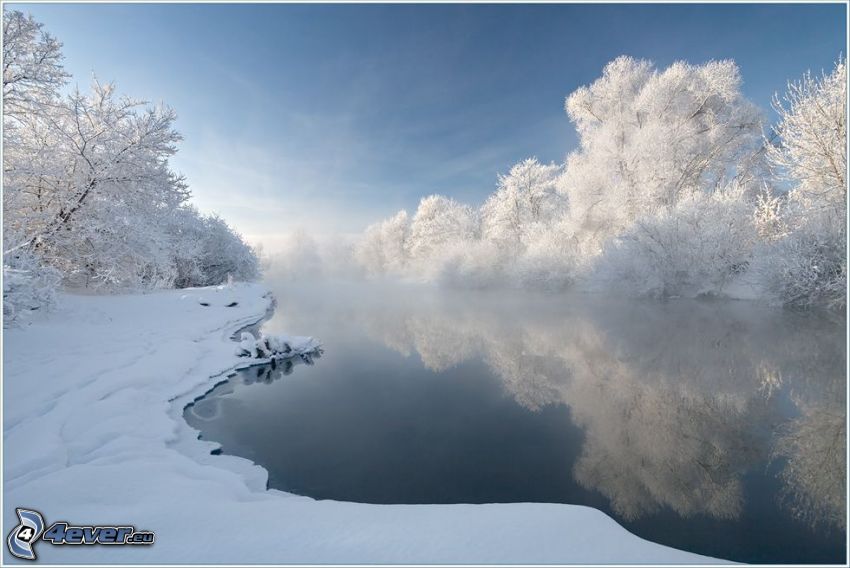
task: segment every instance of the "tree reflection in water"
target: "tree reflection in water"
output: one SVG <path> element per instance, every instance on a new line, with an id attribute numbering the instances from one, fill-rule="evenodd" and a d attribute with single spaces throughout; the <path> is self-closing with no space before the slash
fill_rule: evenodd
<path id="1" fill-rule="evenodd" d="M 844 332 L 840 317 L 772 309 L 741 302 L 675 301 L 666 303 L 623 301 L 593 297 L 520 299 L 484 294 L 420 294 L 413 300 L 381 294 L 347 303 L 345 318 L 371 337 L 406 357 L 416 353 L 427 368 L 438 372 L 473 358 L 481 358 L 502 381 L 505 391 L 524 407 L 535 411 L 552 404 L 567 404 L 574 422 L 583 429 L 586 438 L 572 472 L 578 484 L 603 494 L 623 520 L 635 520 L 667 506 L 681 516 L 704 515 L 719 519 L 736 519 L 743 504 L 742 478 L 747 471 L 771 461 L 781 466 L 784 505 L 809 523 L 844 527 L 845 482 Z M 284 306 L 279 311 L 288 315 L 313 312 Z"/>

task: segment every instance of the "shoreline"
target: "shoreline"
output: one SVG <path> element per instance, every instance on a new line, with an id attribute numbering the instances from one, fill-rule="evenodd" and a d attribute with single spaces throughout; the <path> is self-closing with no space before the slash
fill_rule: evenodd
<path id="1" fill-rule="evenodd" d="M 200 439 L 182 417 L 183 407 L 205 393 L 241 362 L 234 353 L 232 337 L 243 329 L 262 324 L 274 302 L 261 284 L 240 284 L 230 288 L 202 288 L 118 296 L 76 296 L 63 293 L 58 309 L 25 327 L 6 330 L 4 345 L 4 531 L 15 525 L 14 506 L 42 511 L 47 523 L 61 519 L 80 524 L 125 522 L 157 533 L 152 547 L 58 547 L 40 543 L 36 550 L 41 562 L 87 564 L 184 562 L 209 564 L 228 563 L 692 563 L 715 564 L 723 561 L 669 548 L 637 537 L 597 510 L 575 505 L 523 503 L 475 505 L 378 505 L 316 500 L 266 488 L 267 471 L 245 458 L 209 452 L 220 444 Z M 198 306 L 201 297 L 212 306 Z M 224 307 L 236 298 L 238 307 Z M 15 562 L 6 550 L 4 561 Z"/>

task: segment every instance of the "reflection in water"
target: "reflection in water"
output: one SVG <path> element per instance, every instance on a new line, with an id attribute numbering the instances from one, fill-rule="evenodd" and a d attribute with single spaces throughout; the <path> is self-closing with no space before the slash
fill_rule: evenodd
<path id="1" fill-rule="evenodd" d="M 222 402 L 236 393 L 236 383 L 233 377 L 238 377 L 241 385 L 264 384 L 270 384 L 291 374 L 297 364 L 313 365 L 316 359 L 320 359 L 323 351 L 319 349 L 311 353 L 301 354 L 288 359 L 279 359 L 273 358 L 269 363 L 249 366 L 239 371 L 236 375 L 232 375 L 229 380 L 220 383 L 202 397 L 189 404 L 184 411 L 184 416 L 193 423 L 211 422 L 220 419 L 222 415 Z"/>
<path id="2" fill-rule="evenodd" d="M 665 505 L 684 516 L 700 513 L 719 518 L 737 518 L 742 505 L 741 476 L 750 468 L 765 461 L 768 453 L 788 460 L 781 474 L 794 510 L 809 521 L 844 526 L 845 464 L 844 337 L 840 324 L 809 315 L 768 310 L 739 303 L 706 303 L 702 302 L 589 304 L 583 297 L 584 308 L 562 309 L 544 316 L 507 311 L 478 310 L 479 306 L 445 301 L 430 304 L 399 302 L 370 306 L 359 314 L 369 335 L 402 354 L 418 353 L 426 367 L 439 371 L 473 357 L 482 357 L 518 402 L 533 411 L 554 402 L 569 405 L 573 419 L 585 431 L 585 441 L 573 475 L 582 486 L 600 491 L 623 518 L 632 521 Z M 789 410 L 776 404 L 778 388 L 787 388 L 798 416 L 785 423 Z"/>
<path id="3" fill-rule="evenodd" d="M 638 532 L 640 520 L 672 510 L 678 517 L 734 521 L 754 514 L 747 502 L 758 499 L 749 477 L 768 474 L 782 486 L 768 497 L 818 530 L 845 530 L 845 338 L 842 320 L 828 314 L 796 313 L 735 302 L 628 302 L 586 297 L 542 296 L 507 297 L 482 293 L 436 293 L 420 290 L 405 295 L 372 290 L 343 293 L 337 288 L 318 295 L 295 289 L 277 292 L 280 304 L 273 320 L 266 324 L 269 332 L 307 333 L 321 337 L 329 350 L 334 350 L 334 338 L 364 335 L 405 357 L 417 356 L 426 368 L 438 374 L 472 361 L 482 361 L 501 382 L 503 390 L 524 408 L 536 412 L 563 405 L 584 436 L 570 472 L 579 486 L 604 496 L 616 518 Z M 214 404 L 216 395 L 198 402 L 194 412 L 208 413 L 203 404 Z M 737 559 L 755 557 L 741 550 Z"/>
<path id="4" fill-rule="evenodd" d="M 832 524 L 846 529 L 845 506 L 845 484 L 846 418 L 844 400 L 845 389 L 841 388 L 824 398 L 812 401 L 799 396 L 792 396 L 801 415 L 783 426 L 775 445 L 775 454 L 786 459 L 787 463 L 781 473 L 788 505 L 796 515 L 815 527 Z M 836 381 L 830 388 L 839 386 Z"/>

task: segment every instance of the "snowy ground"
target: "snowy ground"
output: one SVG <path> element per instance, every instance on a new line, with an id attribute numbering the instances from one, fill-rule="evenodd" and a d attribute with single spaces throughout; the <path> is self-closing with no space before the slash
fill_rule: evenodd
<path id="1" fill-rule="evenodd" d="M 382 506 L 314 500 L 277 491 L 265 491 L 266 471 L 241 458 L 209 455 L 215 444 L 199 441 L 180 415 L 185 404 L 210 388 L 239 362 L 230 336 L 238 329 L 261 318 L 271 302 L 260 285 L 238 285 L 230 289 L 201 289 L 121 296 L 62 295 L 59 309 L 40 321 L 4 333 L 4 475 L 3 536 L 17 524 L 14 507 L 39 509 L 49 524 L 60 519 L 77 525 L 128 524 L 157 533 L 154 546 L 54 546 L 41 541 L 35 548 L 41 562 L 62 563 L 708 563 L 717 561 L 654 544 L 630 534 L 603 513 L 586 507 L 551 504 L 531 504 Z M 16 562 L 4 548 L 4 562 Z"/>

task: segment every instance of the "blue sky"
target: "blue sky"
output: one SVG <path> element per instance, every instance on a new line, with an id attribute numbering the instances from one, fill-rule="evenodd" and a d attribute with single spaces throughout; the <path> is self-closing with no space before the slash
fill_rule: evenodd
<path id="1" fill-rule="evenodd" d="M 736 59 L 743 73 L 745 94 L 767 110 L 772 94 L 807 70 L 829 69 L 846 47 L 844 4 L 761 5 L 372 5 L 6 4 L 30 12 L 64 43 L 65 67 L 83 87 L 94 70 L 101 80 L 114 80 L 122 93 L 170 104 L 179 114 L 177 126 L 185 138 L 173 165 L 188 177 L 196 203 L 203 211 L 218 211 L 249 238 L 274 246 L 275 236 L 302 227 L 322 233 L 354 231 L 401 208 L 412 210 L 423 195 L 441 193 L 478 205 L 495 187 L 497 175 L 528 155 L 559 163 L 576 144 L 576 136 L 563 110 L 564 98 L 577 87 L 595 80 L 605 63 L 622 54 L 651 59 L 661 67 L 680 59 L 695 63 L 724 58 Z"/>

